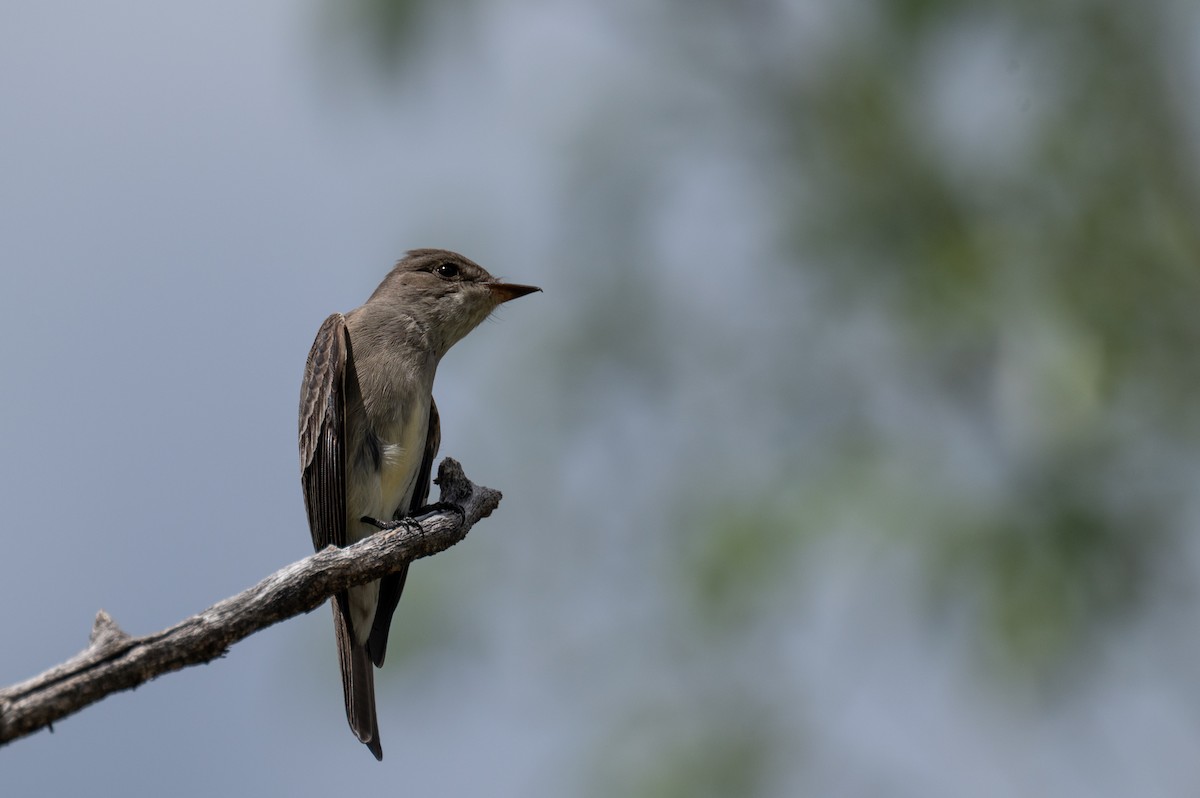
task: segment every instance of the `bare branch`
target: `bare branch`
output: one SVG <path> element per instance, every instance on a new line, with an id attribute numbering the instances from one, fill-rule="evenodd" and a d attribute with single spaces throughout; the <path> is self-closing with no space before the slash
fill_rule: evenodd
<path id="1" fill-rule="evenodd" d="M 421 516 L 418 524 L 379 534 L 343 549 L 330 547 L 274 573 L 252 587 L 162 631 L 141 637 L 129 637 L 103 609 L 97 614 L 88 647 L 68 661 L 22 683 L 0 690 L 0 745 L 33 732 L 117 691 L 133 688 L 161 674 L 202 663 L 223 655 L 232 644 L 279 621 L 313 610 L 338 591 L 381 578 L 398 570 L 406 562 L 438 553 L 461 541 L 476 522 L 490 514 L 499 504 L 501 493 L 469 482 L 457 461 L 447 457 L 439 466 L 440 503 L 462 509 L 443 509 Z"/>

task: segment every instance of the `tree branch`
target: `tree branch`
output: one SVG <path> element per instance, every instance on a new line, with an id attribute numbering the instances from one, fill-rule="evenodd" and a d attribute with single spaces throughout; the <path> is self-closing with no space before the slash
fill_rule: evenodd
<path id="1" fill-rule="evenodd" d="M 68 661 L 22 683 L 0 690 L 0 745 L 29 734 L 113 693 L 137 686 L 161 674 L 204 663 L 223 655 L 232 644 L 279 621 L 313 610 L 338 591 L 381 578 L 398 570 L 406 562 L 438 553 L 461 541 L 476 522 L 489 515 L 499 504 L 501 493 L 469 482 L 457 461 L 446 457 L 439 467 L 440 502 L 462 509 L 440 509 L 420 517 L 417 524 L 374 535 L 347 548 L 330 547 L 278 571 L 252 587 L 162 631 L 142 637 L 130 637 L 102 609 L 96 616 L 88 647 Z"/>

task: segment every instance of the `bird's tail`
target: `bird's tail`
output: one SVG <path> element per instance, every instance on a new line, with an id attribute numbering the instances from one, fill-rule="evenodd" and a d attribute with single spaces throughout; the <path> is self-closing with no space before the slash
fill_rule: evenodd
<path id="1" fill-rule="evenodd" d="M 365 744 L 379 761 L 382 757 L 374 695 L 374 676 L 371 659 L 366 646 L 356 644 L 350 631 L 349 620 L 349 596 L 344 592 L 337 595 L 333 603 L 335 633 L 338 650 L 347 719 L 351 728 L 360 741 Z"/>

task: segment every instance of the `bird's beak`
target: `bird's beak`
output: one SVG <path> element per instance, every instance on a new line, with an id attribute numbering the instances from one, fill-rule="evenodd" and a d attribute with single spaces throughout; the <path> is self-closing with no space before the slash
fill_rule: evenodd
<path id="1" fill-rule="evenodd" d="M 533 286 L 498 282 L 487 284 L 493 295 L 502 303 L 535 292 L 541 291 L 540 288 Z"/>

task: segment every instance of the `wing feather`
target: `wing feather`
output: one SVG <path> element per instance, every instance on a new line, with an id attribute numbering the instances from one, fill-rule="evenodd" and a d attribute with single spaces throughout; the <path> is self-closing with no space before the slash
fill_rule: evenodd
<path id="1" fill-rule="evenodd" d="M 303 492 L 314 548 L 319 550 L 329 545 L 344 546 L 346 542 L 345 380 L 349 354 L 349 340 L 344 316 L 334 313 L 321 325 L 308 357 L 300 400 L 299 439 Z"/>

